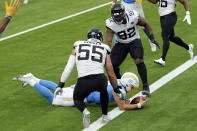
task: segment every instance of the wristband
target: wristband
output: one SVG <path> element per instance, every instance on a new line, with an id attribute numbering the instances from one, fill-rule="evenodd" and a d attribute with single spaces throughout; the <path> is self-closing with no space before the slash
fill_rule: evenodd
<path id="1" fill-rule="evenodd" d="M 137 104 L 138 108 L 141 108 L 141 104 L 139 103 Z"/>
<path id="2" fill-rule="evenodd" d="M 186 11 L 186 15 L 190 15 L 190 12 L 188 11 Z"/>
<path id="3" fill-rule="evenodd" d="M 5 17 L 10 20 L 12 19 L 12 17 L 7 15 L 6 13 Z"/>
<path id="4" fill-rule="evenodd" d="M 154 35 L 152 33 L 150 36 L 150 40 L 154 40 Z"/>
<path id="5" fill-rule="evenodd" d="M 59 82 L 58 87 L 63 88 L 65 83 L 61 82 Z"/>

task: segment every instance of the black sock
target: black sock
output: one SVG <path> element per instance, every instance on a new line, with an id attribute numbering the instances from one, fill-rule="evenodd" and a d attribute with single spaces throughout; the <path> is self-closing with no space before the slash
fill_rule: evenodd
<path id="1" fill-rule="evenodd" d="M 162 55 L 162 59 L 164 62 L 169 48 L 170 43 L 168 38 L 164 39 L 163 40 L 163 50 Z"/>
<path id="2" fill-rule="evenodd" d="M 83 112 L 86 107 L 84 101 L 76 100 L 74 100 L 74 103 L 77 108 L 82 112 Z"/>
<path id="3" fill-rule="evenodd" d="M 100 93 L 100 99 L 102 111 L 102 114 L 107 115 L 108 109 L 108 95 L 107 90 L 105 91 Z"/>
<path id="4" fill-rule="evenodd" d="M 141 78 L 143 85 L 148 85 L 147 78 L 147 70 L 145 65 L 143 61 L 142 63 L 138 64 L 137 65 L 138 72 Z"/>

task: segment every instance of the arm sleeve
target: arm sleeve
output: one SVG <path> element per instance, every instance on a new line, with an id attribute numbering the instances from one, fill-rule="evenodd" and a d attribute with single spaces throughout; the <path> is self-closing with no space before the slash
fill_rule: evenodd
<path id="1" fill-rule="evenodd" d="M 75 56 L 74 55 L 70 55 L 69 60 L 68 59 L 67 65 L 66 65 L 61 77 L 60 82 L 65 83 L 68 78 L 70 75 L 70 74 L 75 66 L 76 61 L 75 60 Z"/>

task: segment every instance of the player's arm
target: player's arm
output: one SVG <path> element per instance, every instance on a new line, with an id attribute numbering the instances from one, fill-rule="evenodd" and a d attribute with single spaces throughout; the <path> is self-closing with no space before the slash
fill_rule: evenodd
<path id="1" fill-rule="evenodd" d="M 11 0 L 10 4 L 8 7 L 8 2 L 6 1 L 5 3 L 6 13 L 5 17 L 1 23 L 0 26 L 0 35 L 2 35 L 2 34 L 5 30 L 8 24 L 16 12 L 19 6 L 20 2 L 20 0 Z"/>
<path id="2" fill-rule="evenodd" d="M 150 2 L 154 4 L 155 4 L 159 1 L 157 0 L 147 0 Z"/>
<path id="3" fill-rule="evenodd" d="M 113 39 L 114 33 L 110 28 L 106 27 L 107 28 L 106 33 L 106 40 L 105 44 L 109 45 L 111 48 L 111 44 Z"/>
<path id="4" fill-rule="evenodd" d="M 128 104 L 130 103 L 126 104 L 125 101 L 126 100 L 121 100 L 113 90 L 112 93 L 112 94 L 116 103 L 120 110 L 130 110 L 138 108 L 138 104 Z"/>
<path id="5" fill-rule="evenodd" d="M 6 16 L 0 24 L 0 37 L 2 35 L 6 28 L 10 20 L 10 18 L 9 20 Z"/>
<path id="6" fill-rule="evenodd" d="M 189 5 L 187 1 L 188 0 L 179 0 L 180 3 L 183 4 L 186 12 L 186 15 L 184 19 L 183 20 L 183 21 L 187 20 L 187 23 L 190 24 L 191 24 L 191 20 L 190 16 Z"/>
<path id="7" fill-rule="evenodd" d="M 115 74 L 113 68 L 110 57 L 107 53 L 105 66 L 106 70 L 107 74 L 108 74 L 109 80 L 113 88 L 116 89 L 117 87 L 117 79 Z"/>
<path id="8" fill-rule="evenodd" d="M 75 62 L 75 57 L 76 55 L 75 50 L 73 50 L 70 56 L 66 66 L 65 67 L 65 68 L 62 74 L 57 88 L 54 94 L 55 94 L 55 98 L 57 94 L 60 93 L 61 95 L 62 91 L 62 87 L 63 88 L 65 83 L 69 77 L 72 71 L 75 66 L 76 60 Z"/>
<path id="9" fill-rule="evenodd" d="M 155 44 L 159 49 L 160 47 L 159 43 L 155 40 L 153 33 L 153 31 L 150 25 L 144 18 L 140 17 L 139 17 L 138 21 L 138 25 L 145 27 L 146 30 L 150 37 L 151 42 Z"/>
<path id="10" fill-rule="evenodd" d="M 138 104 L 131 104 L 127 101 L 123 100 L 120 99 L 114 91 L 112 91 L 112 94 L 116 103 L 120 110 L 130 110 L 140 108 L 147 104 L 147 99 L 143 101 L 141 98 L 140 101 Z"/>

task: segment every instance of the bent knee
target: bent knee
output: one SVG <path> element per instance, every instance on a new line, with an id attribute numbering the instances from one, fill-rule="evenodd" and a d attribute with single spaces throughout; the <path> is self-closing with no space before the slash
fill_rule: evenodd
<path id="1" fill-rule="evenodd" d="M 140 58 L 136 58 L 138 59 L 135 59 L 135 64 L 139 64 L 143 62 L 144 62 L 144 60 Z"/>

